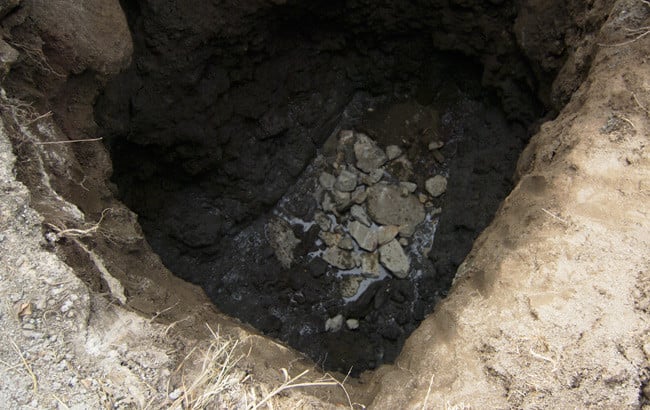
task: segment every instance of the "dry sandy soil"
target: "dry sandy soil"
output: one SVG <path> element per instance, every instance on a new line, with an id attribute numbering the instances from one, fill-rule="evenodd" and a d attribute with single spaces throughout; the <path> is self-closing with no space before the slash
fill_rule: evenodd
<path id="1" fill-rule="evenodd" d="M 299 354 L 217 313 L 200 290 L 173 278 L 147 246 L 131 212 L 115 200 L 101 218 L 88 218 L 58 192 L 101 191 L 103 171 L 85 181 L 74 154 L 77 148 L 102 160 L 102 144 L 90 148 L 68 143 L 42 143 L 71 140 L 47 113 L 49 106 L 28 107 L 2 93 L 0 137 L 0 323 L 3 341 L 0 345 L 0 401 L 9 408 L 164 408 L 168 407 L 261 408 L 405 408 L 647 408 L 650 398 L 650 156 L 648 149 L 650 130 L 650 4 L 643 0 L 617 1 L 603 27 L 582 44 L 595 50 L 587 76 L 556 118 L 541 125 L 519 160 L 516 185 L 459 270 L 449 295 L 409 338 L 397 362 L 353 380 L 323 374 Z M 572 89 L 580 46 L 555 81 L 555 90 Z M 107 75 L 120 69 L 118 62 L 101 68 Z M 87 43 L 78 60 L 97 51 Z M 65 180 L 77 180 L 76 189 L 58 186 Z M 126 263 L 140 270 L 126 272 L 119 267 Z"/>

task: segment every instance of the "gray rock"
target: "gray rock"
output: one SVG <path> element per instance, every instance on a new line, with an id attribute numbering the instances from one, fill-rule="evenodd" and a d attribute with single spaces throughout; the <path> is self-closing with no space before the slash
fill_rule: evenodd
<path id="1" fill-rule="evenodd" d="M 351 330 L 355 330 L 359 328 L 359 321 L 356 319 L 348 319 L 347 321 L 346 319 L 346 324 L 347 328 Z"/>
<path id="2" fill-rule="evenodd" d="M 361 182 L 366 185 L 371 186 L 379 182 L 382 178 L 384 174 L 384 170 L 383 168 L 379 168 L 372 171 L 368 174 L 364 174 L 361 178 Z"/>
<path id="3" fill-rule="evenodd" d="M 380 260 L 381 264 L 398 278 L 406 278 L 408 275 L 410 264 L 409 260 L 402 247 L 397 240 L 392 240 L 379 248 Z"/>
<path id="4" fill-rule="evenodd" d="M 384 152 L 374 141 L 364 134 L 357 134 L 357 139 L 354 145 L 354 151 L 357 162 L 357 167 L 363 171 L 369 173 L 385 164 L 388 159 Z"/>
<path id="5" fill-rule="evenodd" d="M 367 227 L 361 223 L 357 221 L 353 221 L 348 224 L 348 229 L 352 237 L 353 237 L 360 247 L 371 252 L 377 249 L 377 240 L 376 231 Z"/>
<path id="6" fill-rule="evenodd" d="M 402 150 L 396 145 L 389 145 L 386 149 L 386 154 L 388 158 L 388 160 L 392 160 L 399 157 L 402 153 Z"/>
<path id="7" fill-rule="evenodd" d="M 446 191 L 447 185 L 447 179 L 441 175 L 437 175 L 425 181 L 425 188 L 429 194 L 434 197 L 438 197 L 442 195 Z"/>
<path id="8" fill-rule="evenodd" d="M 368 190 L 368 197 L 366 205 L 369 216 L 377 223 L 383 225 L 395 225 L 400 226 L 400 232 L 413 233 L 417 225 L 421 223 L 425 217 L 424 207 L 414 195 L 402 196 L 400 188 L 394 185 L 389 185 L 381 183 L 371 187 Z"/>
<path id="9" fill-rule="evenodd" d="M 295 235 L 289 223 L 283 219 L 275 218 L 270 220 L 266 226 L 266 231 L 268 234 L 270 244 L 274 252 L 276 257 L 284 268 L 288 269 L 293 261 L 293 253 L 296 246 L 301 242 Z"/>
<path id="10" fill-rule="evenodd" d="M 356 295 L 359 289 L 360 285 L 364 278 L 359 275 L 348 275 L 343 278 L 340 286 L 341 296 L 345 298 L 350 298 Z"/>
<path id="11" fill-rule="evenodd" d="M 371 223 L 371 222 L 364 208 L 359 205 L 353 205 L 350 210 L 350 213 L 353 218 L 365 225 L 369 227 L 370 227 Z"/>
<path id="12" fill-rule="evenodd" d="M 354 173 L 347 170 L 343 170 L 339 175 L 336 180 L 334 187 L 339 191 L 346 192 L 350 192 L 354 191 L 357 185 L 357 175 Z"/>
<path id="13" fill-rule="evenodd" d="M 331 247 L 327 248 L 322 257 L 327 263 L 338 268 L 342 270 L 348 270 L 352 269 L 357 266 L 357 261 L 353 254 L 349 251 L 343 250 L 337 247 Z"/>
<path id="14" fill-rule="evenodd" d="M 366 201 L 367 197 L 367 192 L 365 187 L 364 186 L 360 186 L 355 189 L 355 190 L 351 195 L 351 199 L 353 203 L 357 204 L 361 204 Z"/>
<path id="15" fill-rule="evenodd" d="M 336 177 L 335 176 L 331 174 L 326 172 L 322 172 L 319 177 L 319 182 L 322 187 L 327 190 L 332 190 L 336 181 Z"/>
<path id="16" fill-rule="evenodd" d="M 400 238 L 399 241 L 400 245 L 403 245 L 401 246 L 405 247 L 409 245 L 409 242 L 407 238 Z"/>
<path id="17" fill-rule="evenodd" d="M 399 226 L 393 225 L 386 226 L 380 226 L 377 230 L 377 237 L 378 245 L 383 245 L 389 242 L 395 238 L 398 234 L 400 229 Z"/>
<path id="18" fill-rule="evenodd" d="M 362 275 L 369 277 L 375 278 L 379 277 L 381 273 L 379 261 L 379 257 L 377 252 L 369 253 L 361 253 L 361 263 Z"/>
<path id="19" fill-rule="evenodd" d="M 342 327 L 344 319 L 342 315 L 340 314 L 334 317 L 327 319 L 325 323 L 325 330 L 329 332 L 338 332 Z"/>

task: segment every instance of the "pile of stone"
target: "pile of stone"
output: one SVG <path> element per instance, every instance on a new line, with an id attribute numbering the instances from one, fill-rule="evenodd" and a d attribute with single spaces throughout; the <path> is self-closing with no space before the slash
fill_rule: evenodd
<path id="1" fill-rule="evenodd" d="M 319 237 L 326 246 L 321 257 L 330 265 L 342 271 L 357 271 L 359 275 L 346 275 L 341 291 L 344 297 L 355 295 L 363 278 L 379 277 L 383 268 L 399 279 L 409 277 L 410 261 L 405 248 L 418 227 L 425 219 L 432 197 L 438 197 L 446 191 L 447 179 L 440 175 L 433 176 L 427 180 L 423 188 L 414 183 L 412 163 L 397 145 L 390 145 L 384 150 L 373 140 L 365 134 L 347 130 L 340 133 L 335 157 L 328 165 L 328 169 L 319 175 L 319 183 L 322 188 L 321 210 L 315 214 L 315 221 L 320 229 Z M 396 169 L 404 172 L 389 172 Z"/>

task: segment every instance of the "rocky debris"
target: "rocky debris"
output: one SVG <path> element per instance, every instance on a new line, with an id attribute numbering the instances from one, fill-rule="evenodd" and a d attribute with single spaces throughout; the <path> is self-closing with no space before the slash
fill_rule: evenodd
<path id="1" fill-rule="evenodd" d="M 338 332 L 342 328 L 344 317 L 340 314 L 337 315 L 326 320 L 325 325 L 325 331 L 332 332 Z"/>
<path id="2" fill-rule="evenodd" d="M 447 179 L 441 175 L 437 175 L 428 179 L 425 183 L 425 188 L 429 194 L 434 197 L 438 197 L 442 195 L 446 191 L 447 185 Z"/>
<path id="3" fill-rule="evenodd" d="M 364 208 L 358 205 L 353 205 L 350 210 L 350 213 L 353 218 L 365 225 L 369 227 L 371 226 L 371 222 Z"/>
<path id="4" fill-rule="evenodd" d="M 425 217 L 425 212 L 423 206 L 414 195 L 403 196 L 400 187 L 381 183 L 369 188 L 368 193 L 367 206 L 369 215 L 376 223 L 384 225 L 396 225 L 400 226 L 400 234 L 409 235 L 413 234 L 417 225 L 421 223 Z"/>
<path id="5" fill-rule="evenodd" d="M 347 170 L 343 170 L 338 176 L 334 185 L 334 188 L 339 191 L 346 192 L 350 192 L 354 191 L 357 185 L 357 175 L 354 173 Z"/>
<path id="6" fill-rule="evenodd" d="M 375 278 L 379 277 L 381 273 L 378 254 L 377 252 L 369 253 L 361 253 L 361 264 L 362 274 L 367 277 Z"/>
<path id="7" fill-rule="evenodd" d="M 274 251 L 277 258 L 285 269 L 288 269 L 291 265 L 294 258 L 293 253 L 296 246 L 301 242 L 295 235 L 289 223 L 282 219 L 278 218 L 272 218 L 266 226 L 266 229 L 270 244 Z"/>
<path id="8" fill-rule="evenodd" d="M 381 264 L 398 278 L 406 278 L 408 275 L 410 264 L 409 260 L 402 247 L 397 240 L 392 240 L 379 248 L 380 260 Z"/>
<path id="9" fill-rule="evenodd" d="M 356 319 L 347 319 L 345 323 L 346 323 L 346 327 L 351 330 L 355 330 L 359 328 L 359 321 Z"/>
<path id="10" fill-rule="evenodd" d="M 309 265 L 308 271 L 312 277 L 320 277 L 333 268 L 342 272 L 338 274 L 338 292 L 345 299 L 350 299 L 359 293 L 363 280 L 374 282 L 390 274 L 398 278 L 406 278 L 412 265 L 406 250 L 413 245 L 420 247 L 418 255 L 424 255 L 422 249 L 431 241 L 415 237 L 409 240 L 417 231 L 426 236 L 432 234 L 422 223 L 433 208 L 432 199 L 415 181 L 412 162 L 398 145 L 389 145 L 385 151 L 367 135 L 345 130 L 340 132 L 335 154 L 328 158 L 323 157 L 314 174 L 321 188 L 320 209 L 314 212 L 313 220 L 318 227 L 319 248 L 321 265 Z M 330 322 L 331 329 L 337 328 L 336 322 Z M 373 289 L 372 283 L 362 289 Z M 441 177 L 433 178 L 438 184 Z"/>
<path id="11" fill-rule="evenodd" d="M 387 162 L 388 158 L 382 149 L 374 141 L 364 134 L 357 134 L 357 139 L 354 145 L 354 151 L 357 162 L 356 166 L 366 173 L 370 173 L 384 165 Z"/>
<path id="12" fill-rule="evenodd" d="M 353 221 L 348 224 L 348 229 L 351 235 L 360 247 L 365 250 L 372 252 L 376 250 L 377 246 L 377 231 L 374 229 L 368 227 L 361 223 L 357 221 Z"/>
<path id="13" fill-rule="evenodd" d="M 338 268 L 342 270 L 349 270 L 355 268 L 357 265 L 357 259 L 353 253 L 349 251 L 343 250 L 337 247 L 329 247 L 324 251 L 322 258 L 329 264 Z"/>

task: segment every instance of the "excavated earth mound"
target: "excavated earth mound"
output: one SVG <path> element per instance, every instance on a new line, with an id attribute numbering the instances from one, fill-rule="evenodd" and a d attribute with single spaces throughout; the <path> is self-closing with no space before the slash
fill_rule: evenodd
<path id="1" fill-rule="evenodd" d="M 640 408 L 650 401 L 650 253 L 650 159 L 647 150 L 650 121 L 650 75 L 648 69 L 650 6 L 646 0 L 592 1 L 351 1 L 82 1 L 0 0 L 1 123 L 0 136 L 0 322 L 7 342 L 0 345 L 0 399 L 11 408 L 364 408 Z"/>

